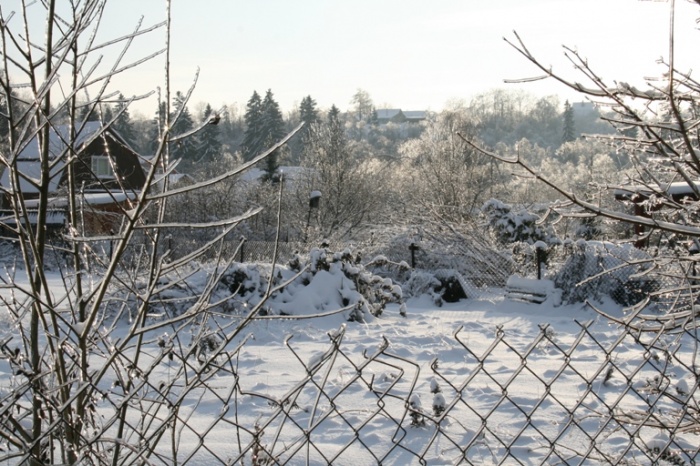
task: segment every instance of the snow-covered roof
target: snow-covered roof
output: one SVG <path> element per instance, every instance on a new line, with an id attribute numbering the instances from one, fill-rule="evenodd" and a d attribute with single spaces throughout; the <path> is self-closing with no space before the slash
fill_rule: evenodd
<path id="1" fill-rule="evenodd" d="M 139 192 L 109 191 L 104 192 L 86 193 L 80 196 L 79 200 L 86 205 L 95 206 L 114 204 L 121 203 L 127 200 L 133 200 L 137 199 Z M 64 196 L 48 198 L 48 209 L 55 209 L 63 208 L 68 206 L 68 198 Z M 28 209 L 34 209 L 38 208 L 38 200 L 25 200 L 25 207 Z"/>
<path id="2" fill-rule="evenodd" d="M 401 109 L 378 109 L 377 108 L 376 113 L 378 119 L 389 119 L 393 118 L 402 113 Z"/>
<path id="3" fill-rule="evenodd" d="M 673 197 L 694 196 L 695 194 L 695 190 L 700 191 L 700 181 L 693 182 L 693 186 L 684 181 L 671 183 L 654 190 L 647 186 L 631 186 L 614 189 L 614 197 L 621 200 L 630 199 L 635 196 L 648 197 L 655 192 L 665 193 L 665 194 Z"/>
<path id="4" fill-rule="evenodd" d="M 412 111 L 403 111 L 404 116 L 409 120 L 422 120 L 427 118 L 427 111 L 419 110 L 416 110 Z"/>
<path id="5" fill-rule="evenodd" d="M 37 189 L 27 178 L 31 179 L 36 184 L 40 183 L 41 173 L 41 164 L 36 160 L 20 160 L 16 162 L 17 168 L 22 175 L 20 178 L 20 190 L 25 193 L 38 193 Z M 50 173 L 51 179 L 49 185 L 50 192 L 55 192 L 61 178 L 61 174 L 63 170 L 64 164 L 63 159 L 52 161 L 56 163 L 50 169 Z M 0 180 L 0 184 L 9 191 L 12 191 L 10 176 L 10 170 L 5 169 Z"/>
<path id="6" fill-rule="evenodd" d="M 50 128 L 49 136 L 49 156 L 51 160 L 62 155 L 67 147 L 66 141 L 69 141 L 69 127 L 66 125 L 61 125 Z M 100 122 L 87 122 L 78 134 L 76 134 L 74 148 L 78 149 L 98 137 L 103 127 Z M 21 161 L 36 161 L 40 158 L 39 146 L 36 142 L 35 137 L 21 152 L 17 158 Z"/>
<path id="7" fill-rule="evenodd" d="M 427 118 L 427 111 L 420 110 L 404 111 L 400 109 L 377 109 L 376 112 L 377 119 L 383 121 L 390 120 L 399 121 L 410 120 L 415 121 L 419 120 L 423 120 Z"/>
<path id="8" fill-rule="evenodd" d="M 293 181 L 299 178 L 304 172 L 308 170 L 307 168 L 296 166 L 280 166 L 277 171 L 284 176 L 285 181 Z M 259 181 L 266 173 L 265 171 L 258 168 L 252 168 L 246 171 L 239 177 L 243 181 Z"/>

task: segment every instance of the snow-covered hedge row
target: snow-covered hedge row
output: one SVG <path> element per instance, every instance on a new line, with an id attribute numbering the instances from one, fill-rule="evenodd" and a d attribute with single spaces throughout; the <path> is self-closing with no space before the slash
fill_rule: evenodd
<path id="1" fill-rule="evenodd" d="M 448 269 L 439 269 L 434 271 L 416 270 L 411 273 L 410 278 L 403 284 L 404 295 L 408 297 L 418 297 L 424 295 L 430 296 L 436 305 L 441 306 L 445 302 L 455 302 L 459 300 L 468 298 L 467 291 L 470 287 L 466 283 L 463 277 L 457 271 Z"/>
<path id="2" fill-rule="evenodd" d="M 270 315 L 324 315 L 338 311 L 344 320 L 365 322 L 381 314 L 387 303 L 402 301 L 402 291 L 400 286 L 367 270 L 350 249 L 335 253 L 325 249 L 315 248 L 310 251 L 309 258 L 305 259 L 298 255 L 291 260 L 288 266 L 276 266 L 271 286 L 275 290 L 265 304 L 264 312 Z M 231 265 L 222 278 L 221 283 L 232 296 L 233 308 L 248 307 L 258 304 L 264 298 L 270 283 L 273 267 L 269 264 L 247 263 Z"/>
<path id="3" fill-rule="evenodd" d="M 653 292 L 658 290 L 660 285 L 654 278 L 642 273 L 652 267 L 651 258 L 644 252 L 629 244 L 616 244 L 607 242 L 578 240 L 564 246 L 572 248 L 571 253 L 564 264 L 553 277 L 556 287 L 562 290 L 562 298 L 565 303 L 582 302 L 586 300 L 599 300 L 607 295 L 619 304 L 626 306 L 636 304 Z"/>

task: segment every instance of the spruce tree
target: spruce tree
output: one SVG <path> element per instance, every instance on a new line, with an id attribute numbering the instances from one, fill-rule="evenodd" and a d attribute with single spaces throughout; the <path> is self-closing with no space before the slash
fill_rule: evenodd
<path id="1" fill-rule="evenodd" d="M 170 117 L 172 125 L 171 137 L 175 138 L 186 134 L 190 132 L 194 129 L 194 123 L 190 113 L 185 104 L 185 97 L 182 93 L 178 91 L 175 96 L 173 103 L 173 111 Z M 177 140 L 171 147 L 171 153 L 174 158 L 181 158 L 186 169 L 191 168 L 198 158 L 197 149 L 197 142 L 195 136 L 191 135 Z M 177 121 L 174 120 L 177 116 Z"/>
<path id="2" fill-rule="evenodd" d="M 564 105 L 563 120 L 564 118 L 563 131 L 563 135 L 562 142 L 564 143 L 574 141 L 576 138 L 574 120 L 573 108 L 570 104 L 568 100 L 566 100 Z"/>
<path id="3" fill-rule="evenodd" d="M 316 102 L 310 95 L 303 98 L 300 105 L 300 120 L 305 123 L 306 128 L 305 133 L 308 133 L 308 130 L 312 124 L 318 122 L 318 112 L 316 108 Z"/>
<path id="4" fill-rule="evenodd" d="M 369 121 L 372 125 L 378 125 L 378 116 L 376 108 L 373 105 L 372 109 L 371 114 Z"/>
<path id="5" fill-rule="evenodd" d="M 99 110 L 98 106 L 91 103 L 78 106 L 78 117 L 77 115 L 78 122 L 86 121 L 91 122 L 100 121 L 100 117 Z"/>
<path id="6" fill-rule="evenodd" d="M 347 143 L 343 126 L 340 120 L 340 110 L 333 104 L 328 113 L 328 123 L 330 139 L 329 153 L 336 156 L 345 152 L 345 150 Z"/>
<path id="7" fill-rule="evenodd" d="M 310 95 L 303 98 L 299 107 L 299 120 L 304 123 L 304 127 L 301 130 L 299 135 L 292 140 L 289 146 L 293 153 L 303 153 L 305 147 L 309 142 L 310 134 L 312 130 L 312 126 L 319 121 L 319 116 L 318 111 L 316 108 L 316 102 Z"/>
<path id="8" fill-rule="evenodd" d="M 202 129 L 199 134 L 200 147 L 199 148 L 200 159 L 204 162 L 210 162 L 216 160 L 220 157 L 222 150 L 222 144 L 220 138 L 220 132 L 218 124 L 218 120 L 215 115 L 211 105 L 207 104 L 202 115 L 202 122 L 209 122 Z"/>
<path id="9" fill-rule="evenodd" d="M 328 117 L 328 123 L 339 123 L 339 118 L 340 112 L 338 108 L 333 104 L 330 109 L 329 108 L 327 119 Z"/>
<path id="10" fill-rule="evenodd" d="M 246 106 L 246 111 L 244 118 L 246 124 L 246 128 L 242 145 L 242 153 L 244 161 L 249 161 L 263 150 L 264 141 L 262 132 L 263 128 L 263 124 L 262 101 L 257 91 L 254 91 Z"/>
<path id="11" fill-rule="evenodd" d="M 160 144 L 161 143 L 162 129 L 167 123 L 166 110 L 166 102 L 159 102 L 158 108 L 152 121 L 152 128 L 150 134 L 150 147 L 148 147 L 151 153 L 155 153 L 157 151 Z"/>
<path id="12" fill-rule="evenodd" d="M 278 103 L 274 100 L 272 92 L 269 88 L 262 103 L 262 132 L 264 144 L 264 149 L 271 147 L 282 139 L 285 135 L 284 121 Z M 278 149 L 268 156 L 265 163 L 266 179 L 270 180 L 274 180 L 279 166 L 279 160 L 281 149 Z"/>
<path id="13" fill-rule="evenodd" d="M 113 113 L 118 115 L 112 127 L 129 145 L 134 146 L 136 142 L 136 136 L 128 110 L 128 104 L 125 100 L 125 97 L 120 93 L 118 96 L 118 102 L 114 108 Z"/>
<path id="14" fill-rule="evenodd" d="M 102 122 L 106 125 L 110 123 L 114 117 L 114 115 L 110 106 L 106 105 L 104 106 L 103 107 L 102 113 L 100 116 Z"/>

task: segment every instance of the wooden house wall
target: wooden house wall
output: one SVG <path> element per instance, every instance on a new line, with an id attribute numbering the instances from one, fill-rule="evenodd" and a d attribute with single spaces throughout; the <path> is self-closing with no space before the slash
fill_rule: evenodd
<path id="1" fill-rule="evenodd" d="M 121 190 L 122 187 L 129 191 L 138 191 L 142 189 L 145 183 L 145 176 L 141 168 L 138 156 L 132 151 L 108 136 L 106 148 L 104 138 L 97 138 L 80 152 L 75 167 L 77 187 L 79 188 L 84 184 L 86 191 Z M 98 179 L 92 172 L 92 156 L 103 156 L 109 154 L 115 163 L 115 175 L 121 179 L 121 186 L 117 179 Z M 67 172 L 65 172 L 60 183 L 63 187 L 67 182 Z"/>

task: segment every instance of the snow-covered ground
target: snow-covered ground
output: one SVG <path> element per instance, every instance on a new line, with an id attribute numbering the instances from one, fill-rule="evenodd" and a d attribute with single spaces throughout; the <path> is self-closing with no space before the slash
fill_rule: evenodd
<path id="1" fill-rule="evenodd" d="M 245 449 L 244 464 L 253 464 L 253 451 L 258 451 L 259 465 L 268 451 L 279 463 L 298 464 L 350 464 L 354 465 L 397 464 L 532 464 L 605 463 L 609 457 L 649 465 L 648 453 L 657 444 L 663 449 L 669 441 L 659 429 L 634 427 L 611 420 L 610 412 L 633 417 L 648 410 L 648 401 L 659 394 L 654 389 L 655 365 L 674 366 L 665 356 L 645 351 L 631 335 L 622 332 L 585 305 L 554 306 L 555 300 L 532 304 L 507 300 L 503 289 L 485 289 L 477 296 L 438 308 L 428 296 L 409 299 L 404 308 L 391 303 L 380 317 L 364 323 L 344 321 L 340 314 L 322 318 L 264 318 L 253 321 L 229 345 L 228 370 L 208 375 L 207 388 L 193 392 L 182 404 L 172 438 L 178 437 L 180 462 L 189 459 L 189 464 L 215 464 L 235 459 Z M 697 435 L 676 433 L 670 451 L 686 452 L 685 461 L 695 459 Z M 667 372 L 671 386 L 697 394 L 697 383 L 679 367 Z M 152 388 L 169 384 L 176 364 L 164 359 L 149 377 Z M 164 351 L 157 337 L 168 338 L 163 328 L 153 333 L 145 350 L 145 362 Z M 338 290 L 315 288 L 307 302 L 334 303 Z M 7 361 L 0 361 L 2 390 L 11 390 L 15 379 Z M 211 330 L 237 322 L 241 316 L 220 315 L 207 322 Z M 171 437 L 168 433 L 159 451 L 164 458 L 152 458 L 153 464 L 168 464 Z M 683 345 L 672 358 L 689 365 L 694 349 Z M 620 316 L 620 308 L 609 303 L 602 306 L 606 312 Z M 56 296 L 61 293 L 61 279 L 51 276 Z M 129 326 L 126 321 L 111 337 L 119 339 Z M 12 332 L 12 322 L 5 320 L 4 333 Z M 114 407 L 106 403 L 100 408 L 107 415 Z"/>

